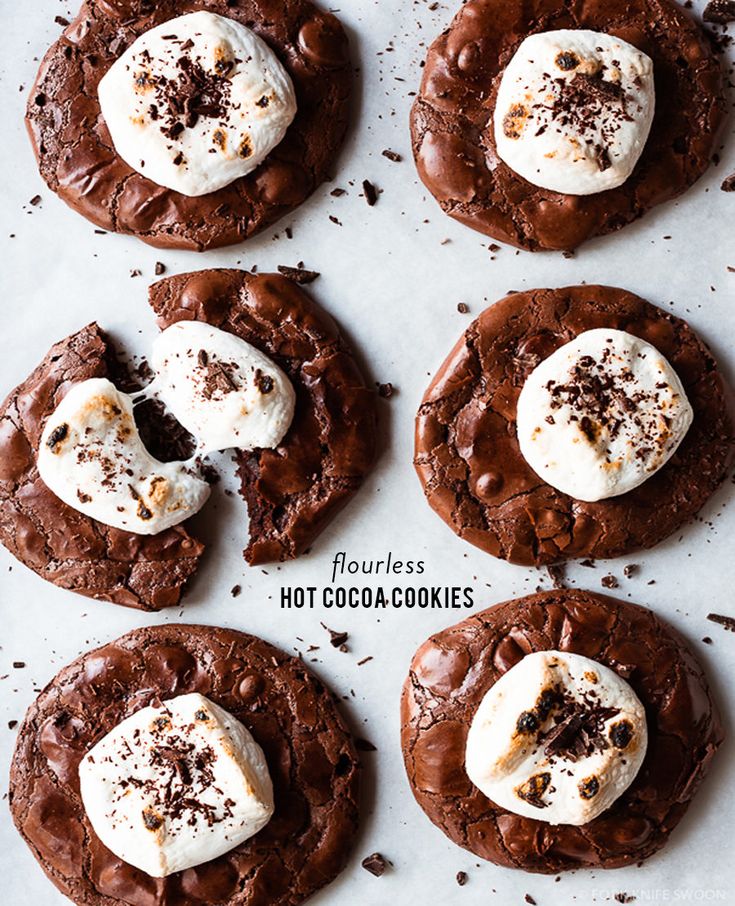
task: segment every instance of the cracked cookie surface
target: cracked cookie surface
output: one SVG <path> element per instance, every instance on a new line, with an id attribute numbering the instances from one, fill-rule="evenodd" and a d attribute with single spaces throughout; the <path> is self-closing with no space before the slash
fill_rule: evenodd
<path id="1" fill-rule="evenodd" d="M 53 883 L 78 906 L 273 906 L 296 906 L 333 879 L 343 869 L 357 829 L 359 766 L 355 747 L 331 692 L 295 657 L 291 657 L 261 639 L 232 630 L 204 626 L 172 625 L 138 629 L 111 643 L 81 656 L 53 679 L 30 708 L 20 730 L 11 770 L 10 803 L 16 826 Z M 154 878 L 120 860 L 100 842 L 86 817 L 79 793 L 78 765 L 87 750 L 124 718 L 153 702 L 190 692 L 202 693 L 246 725 L 264 751 L 274 785 L 276 811 L 262 832 L 221 857 L 162 879 Z"/>
<path id="2" fill-rule="evenodd" d="M 179 320 L 200 320 L 232 333 L 262 350 L 287 373 L 297 394 L 294 421 L 276 449 L 234 451 L 250 524 L 250 542 L 244 553 L 249 564 L 288 560 L 303 552 L 360 487 L 376 456 L 377 419 L 375 394 L 366 384 L 334 321 L 293 282 L 277 274 L 254 274 L 237 270 L 220 269 L 194 272 L 166 278 L 150 287 L 150 301 L 162 330 Z"/>
<path id="3" fill-rule="evenodd" d="M 241 242 L 299 206 L 327 176 L 346 131 L 351 75 L 347 38 L 336 17 L 301 0 L 86 0 L 75 18 L 45 56 L 29 98 L 26 121 L 42 175 L 48 186 L 73 208 L 104 230 L 133 234 L 156 247 L 202 250 Z M 291 76 L 297 93 L 298 112 L 284 139 L 253 172 L 222 189 L 194 199 L 158 185 L 133 170 L 116 153 L 100 111 L 96 86 L 112 64 L 142 33 L 170 19 L 197 10 L 205 10 L 234 19 L 252 29 L 271 46 Z"/>
<path id="4" fill-rule="evenodd" d="M 189 534 L 184 523 L 153 536 L 139 535 L 101 524 L 60 501 L 42 482 L 36 466 L 36 456 L 45 420 L 52 413 L 71 385 L 91 378 L 118 377 L 119 366 L 106 336 L 94 323 L 56 344 L 37 368 L 0 406 L 0 542 L 21 562 L 52 584 L 87 596 L 145 610 L 155 610 L 176 605 L 188 580 L 195 572 L 205 547 Z"/>
<path id="5" fill-rule="evenodd" d="M 401 710 L 403 756 L 413 794 L 426 814 L 453 842 L 492 862 L 529 871 L 551 873 L 583 867 L 613 868 L 639 862 L 661 849 L 686 810 L 722 740 L 722 727 L 702 669 L 682 638 L 652 612 L 637 605 L 575 588 L 540 593 L 498 604 L 429 638 L 416 652 L 403 691 Z M 588 656 L 617 672 L 630 683 L 646 710 L 649 737 L 646 757 L 634 782 L 606 812 L 584 826 L 553 825 L 511 813 L 494 804 L 469 781 L 464 768 L 466 737 L 473 716 L 487 690 L 530 651 L 557 650 Z"/>
<path id="6" fill-rule="evenodd" d="M 601 286 L 575 286 L 552 290 L 542 289 L 510 294 L 487 309 L 467 329 L 441 367 L 424 396 L 417 416 L 414 463 L 429 504 L 460 537 L 499 558 L 523 565 L 543 565 L 576 558 L 612 558 L 659 543 L 691 519 L 725 478 L 732 452 L 732 430 L 723 383 L 711 354 L 685 322 L 623 289 Z M 582 332 L 601 326 L 624 330 L 649 342 L 667 358 L 682 382 L 694 412 L 694 422 L 669 463 L 635 489 L 620 496 L 596 502 L 579 501 L 543 483 L 523 458 L 516 436 L 516 405 L 524 380 L 541 361 Z"/>
<path id="7" fill-rule="evenodd" d="M 430 47 L 420 89 L 411 114 L 412 148 L 421 179 L 447 214 L 490 237 L 530 250 L 548 249 L 571 250 L 589 238 L 618 230 L 658 204 L 679 195 L 702 175 L 707 167 L 725 110 L 721 68 L 701 28 L 671 0 L 571 0 L 565 3 L 542 0 L 468 0 L 448 28 Z M 609 33 L 638 47 L 653 59 L 656 84 L 656 112 L 649 138 L 634 172 L 621 187 L 588 196 L 571 196 L 532 186 L 497 157 L 491 120 L 500 77 L 519 45 L 529 34 L 558 29 L 588 29 Z"/>

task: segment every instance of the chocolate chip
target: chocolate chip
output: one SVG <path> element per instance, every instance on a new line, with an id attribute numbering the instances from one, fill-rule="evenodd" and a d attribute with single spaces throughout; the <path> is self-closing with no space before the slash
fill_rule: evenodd
<path id="1" fill-rule="evenodd" d="M 16 720 L 11 720 L 9 721 L 8 722 L 8 727 L 11 731 L 12 730 L 18 725 L 18 721 Z"/>
<path id="2" fill-rule="evenodd" d="M 379 853 L 376 852 L 363 859 L 361 864 L 363 868 L 375 876 L 380 877 L 385 873 L 386 869 L 390 863 Z"/>
<path id="3" fill-rule="evenodd" d="M 315 280 L 320 276 L 320 272 L 305 269 L 301 267 L 293 267 L 278 265 L 278 272 L 284 276 L 300 285 L 309 284 Z"/>
<path id="4" fill-rule="evenodd" d="M 389 149 L 384 149 L 381 154 L 388 159 L 393 162 L 402 162 L 402 156 L 396 152 Z"/>
<path id="5" fill-rule="evenodd" d="M 381 398 L 388 399 L 394 395 L 395 389 L 391 382 L 384 383 L 377 383 L 378 393 Z"/>
<path id="6" fill-rule="evenodd" d="M 54 447 L 68 436 L 69 429 L 68 424 L 64 423 L 55 428 L 50 434 L 46 442 L 47 447 L 53 450 Z"/>
<path id="7" fill-rule="evenodd" d="M 42 199 L 41 195 L 36 194 L 33 198 L 32 197 L 29 203 L 33 206 L 36 206 L 41 203 Z"/>
<path id="8" fill-rule="evenodd" d="M 586 800 L 592 799 L 598 793 L 600 788 L 599 781 L 596 776 L 593 775 L 581 781 L 578 786 L 580 797 Z"/>
<path id="9" fill-rule="evenodd" d="M 516 728 L 519 733 L 529 733 L 534 732 L 538 729 L 539 725 L 538 719 L 532 710 L 522 712 L 517 721 Z"/>
<path id="10" fill-rule="evenodd" d="M 617 579 L 613 574 L 609 574 L 601 578 L 601 585 L 607 589 L 611 589 L 618 588 L 619 584 Z"/>
<path id="11" fill-rule="evenodd" d="M 22 669 L 26 667 L 26 663 L 22 661 L 14 661 L 12 666 L 16 669 Z"/>
<path id="12" fill-rule="evenodd" d="M 623 571 L 626 578 L 630 578 L 638 573 L 640 567 L 636 564 L 630 564 L 625 566 Z"/>
<path id="13" fill-rule="evenodd" d="M 367 179 L 362 182 L 363 193 L 368 206 L 374 206 L 378 199 L 378 193 L 376 187 Z"/>

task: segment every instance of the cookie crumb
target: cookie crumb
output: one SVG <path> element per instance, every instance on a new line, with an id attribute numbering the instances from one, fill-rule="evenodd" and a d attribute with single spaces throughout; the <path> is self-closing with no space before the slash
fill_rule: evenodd
<path id="1" fill-rule="evenodd" d="M 278 265 L 277 269 L 280 274 L 295 282 L 300 285 L 310 284 L 320 276 L 320 272 L 309 270 L 302 267 L 293 267 Z"/>
<path id="2" fill-rule="evenodd" d="M 380 877 L 385 873 L 386 869 L 390 863 L 378 852 L 376 852 L 363 859 L 361 864 L 363 868 L 375 876 Z"/>
<path id="3" fill-rule="evenodd" d="M 456 875 L 456 881 L 459 886 L 465 886 L 468 881 L 468 877 L 467 873 L 463 871 L 459 871 Z"/>
<path id="4" fill-rule="evenodd" d="M 374 206 L 378 199 L 378 192 L 376 188 L 369 180 L 365 179 L 362 183 L 363 192 L 368 206 Z"/>

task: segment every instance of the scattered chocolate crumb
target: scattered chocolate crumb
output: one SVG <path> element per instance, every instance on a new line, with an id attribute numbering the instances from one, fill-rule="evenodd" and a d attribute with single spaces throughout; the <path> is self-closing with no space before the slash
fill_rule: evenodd
<path id="1" fill-rule="evenodd" d="M 309 284 L 315 280 L 320 276 L 320 272 L 305 269 L 301 267 L 293 267 L 278 265 L 277 270 L 284 276 L 300 285 Z"/>
<path id="2" fill-rule="evenodd" d="M 377 877 L 381 877 L 390 863 L 389 863 L 380 853 L 376 852 L 363 859 L 361 864 L 363 868 L 372 874 Z"/>
<path id="3" fill-rule="evenodd" d="M 336 631 L 331 629 L 322 622 L 321 625 L 330 635 L 330 642 L 333 647 L 338 648 L 342 648 L 346 643 L 349 637 L 349 633 L 342 631 Z"/>
<path id="4" fill-rule="evenodd" d="M 398 153 L 392 150 L 388 149 L 384 149 L 381 154 L 388 159 L 393 162 L 402 162 L 402 156 Z"/>
<path id="5" fill-rule="evenodd" d="M 554 588 L 558 589 L 562 589 L 566 587 L 565 582 L 565 568 L 563 564 L 553 564 L 546 567 L 549 577 L 551 580 Z"/>
<path id="6" fill-rule="evenodd" d="M 42 199 L 41 195 L 36 194 L 33 198 L 30 199 L 30 205 L 34 206 L 34 207 L 40 204 L 42 200 Z"/>
<path id="7" fill-rule="evenodd" d="M 368 206 L 374 206 L 378 199 L 378 193 L 376 187 L 367 179 L 362 182 L 363 193 Z"/>
<path id="8" fill-rule="evenodd" d="M 636 564 L 629 564 L 625 566 L 623 571 L 626 578 L 630 578 L 638 573 L 640 567 Z"/>
<path id="9" fill-rule="evenodd" d="M 240 585 L 238 584 L 237 584 L 232 587 L 231 592 L 231 596 L 234 598 L 238 597 L 241 593 L 242 590 Z"/>
<path id="10" fill-rule="evenodd" d="M 707 614 L 707 619 L 722 626 L 728 631 L 735 632 L 735 618 L 730 616 L 713 613 Z"/>
<path id="11" fill-rule="evenodd" d="M 131 269 L 130 274 L 130 278 L 134 278 L 138 277 L 142 275 L 142 271 L 140 269 L 136 268 L 135 269 Z"/>
<path id="12" fill-rule="evenodd" d="M 636 899 L 636 897 L 623 892 L 615 894 L 614 899 L 618 902 L 624 904 L 628 904 L 634 902 Z"/>
<path id="13" fill-rule="evenodd" d="M 333 223 L 340 226 L 342 225 L 338 218 L 333 215 L 329 215 L 329 220 Z"/>
<path id="14" fill-rule="evenodd" d="M 617 579 L 613 574 L 609 574 L 601 578 L 601 585 L 607 589 L 611 589 L 618 588 L 619 584 Z"/>
<path id="15" fill-rule="evenodd" d="M 702 642 L 706 644 L 711 645 L 713 642 L 711 637 L 707 636 L 706 636 L 702 638 Z"/>
<path id="16" fill-rule="evenodd" d="M 735 173 L 733 173 L 724 180 L 721 185 L 721 190 L 727 192 L 731 192 L 735 191 Z"/>
<path id="17" fill-rule="evenodd" d="M 562 254 L 565 259 L 571 259 L 575 257 L 575 251 L 573 250 L 565 250 Z"/>
<path id="18" fill-rule="evenodd" d="M 526 903 L 530 904 L 530 906 L 536 906 L 536 902 L 535 900 L 530 894 L 526 893 L 524 898 Z"/>
<path id="19" fill-rule="evenodd" d="M 735 20 L 735 0 L 711 0 L 703 10 L 703 21 L 719 24 L 726 24 Z"/>
<path id="20" fill-rule="evenodd" d="M 378 388 L 378 393 L 381 398 L 388 399 L 392 397 L 395 391 L 394 386 L 389 382 L 384 383 L 375 383 Z"/>
<path id="21" fill-rule="evenodd" d="M 12 730 L 18 725 L 18 721 L 16 720 L 11 720 L 9 721 L 8 722 L 8 727 L 11 731 Z"/>
<path id="22" fill-rule="evenodd" d="M 496 253 L 501 250 L 501 246 L 495 243 L 491 243 L 488 247 L 488 250 L 493 253 Z"/>
<path id="23" fill-rule="evenodd" d="M 57 15 L 54 19 L 55 23 L 65 28 L 70 24 L 70 21 L 64 17 Z"/>
<path id="24" fill-rule="evenodd" d="M 346 190 L 344 188 L 336 187 L 330 193 L 331 196 L 336 197 L 340 197 L 346 194 Z"/>
<path id="25" fill-rule="evenodd" d="M 364 658 L 357 662 L 357 666 L 361 666 L 373 660 L 373 656 L 368 656 Z"/>
<path id="26" fill-rule="evenodd" d="M 26 667 L 26 663 L 23 661 L 14 661 L 12 666 L 16 669 L 22 669 Z"/>
<path id="27" fill-rule="evenodd" d="M 166 271 L 166 266 L 161 262 L 156 262 L 155 265 L 154 272 L 156 276 L 163 275 Z"/>
<path id="28" fill-rule="evenodd" d="M 456 875 L 456 881 L 459 886 L 465 886 L 468 881 L 468 877 L 467 873 L 463 871 L 459 871 Z"/>
<path id="29" fill-rule="evenodd" d="M 377 751 L 377 747 L 369 741 L 365 739 L 361 738 L 355 738 L 355 744 L 356 748 L 360 751 L 369 752 L 373 752 Z"/>
<path id="30" fill-rule="evenodd" d="M 459 302 L 457 305 L 457 311 L 462 314 L 465 314 L 469 312 L 469 306 L 463 302 Z"/>
<path id="31" fill-rule="evenodd" d="M 579 565 L 588 568 L 597 568 L 594 560 L 588 558 L 581 561 Z"/>

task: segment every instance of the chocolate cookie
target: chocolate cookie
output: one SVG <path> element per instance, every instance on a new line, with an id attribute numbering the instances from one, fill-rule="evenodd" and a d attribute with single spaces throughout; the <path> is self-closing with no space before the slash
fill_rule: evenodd
<path id="1" fill-rule="evenodd" d="M 697 790 L 722 739 L 721 725 L 702 670 L 682 638 L 645 608 L 579 589 L 543 592 L 496 605 L 430 638 L 415 654 L 402 696 L 402 745 L 408 777 L 416 799 L 427 814 L 455 843 L 497 864 L 550 874 L 585 866 L 611 868 L 641 862 L 663 846 Z M 469 780 L 465 771 L 465 743 L 471 720 L 487 690 L 530 651 L 558 650 L 591 657 L 626 678 L 645 708 L 648 727 L 648 753 L 634 782 L 607 811 L 583 826 L 553 825 L 506 811 L 487 799 Z"/>
<path id="2" fill-rule="evenodd" d="M 368 389 L 334 322 L 293 282 L 277 274 L 254 275 L 243 271 L 222 269 L 195 272 L 167 278 L 151 286 L 150 300 L 162 329 L 180 320 L 199 320 L 231 332 L 262 350 L 286 371 L 297 393 L 295 417 L 282 443 L 276 448 L 234 452 L 250 519 L 250 542 L 244 554 L 250 564 L 289 559 L 301 554 L 358 489 L 375 459 L 377 421 L 374 391 Z"/>
<path id="3" fill-rule="evenodd" d="M 201 250 L 237 243 L 258 232 L 301 204 L 325 178 L 341 144 L 346 127 L 351 75 L 347 39 L 336 17 L 316 9 L 308 0 L 141 0 L 85 0 L 77 16 L 45 56 L 28 102 L 27 123 L 42 175 L 50 188 L 81 214 L 104 229 L 133 234 L 153 246 Z M 100 112 L 97 84 L 116 59 L 144 32 L 168 20 L 196 10 L 205 10 L 225 16 L 251 28 L 272 47 L 294 82 L 299 110 L 285 137 L 258 168 L 224 188 L 199 197 L 189 197 L 160 186 L 136 172 L 117 155 Z"/>
<path id="4" fill-rule="evenodd" d="M 232 630 L 201 626 L 169 625 L 135 630 L 114 642 L 82 656 L 58 673 L 30 708 L 21 727 L 12 766 L 9 798 L 15 823 L 49 878 L 66 895 L 80 906 L 108 906 L 125 903 L 218 906 L 294 906 L 331 881 L 344 867 L 357 827 L 358 760 L 353 741 L 339 713 L 333 696 L 301 662 L 258 638 Z M 79 795 L 78 766 L 86 751 L 123 719 L 153 701 L 198 691 L 245 723 L 265 753 L 275 790 L 276 811 L 267 826 L 252 839 L 214 860 L 163 879 L 153 878 L 117 858 L 101 843 L 91 827 Z"/>
<path id="5" fill-rule="evenodd" d="M 48 489 L 37 473 L 36 457 L 44 423 L 71 385 L 91 378 L 116 377 L 119 370 L 106 335 L 93 323 L 52 347 L 45 359 L 21 385 L 0 405 L 0 542 L 25 565 L 57 586 L 89 596 L 145 610 L 158 610 L 178 603 L 186 583 L 196 570 L 204 548 L 181 524 L 153 536 L 137 535 L 101 524 L 65 504 Z"/>
<path id="6" fill-rule="evenodd" d="M 525 249 L 573 249 L 590 237 L 610 233 L 639 217 L 654 206 L 680 194 L 702 175 L 709 163 L 715 137 L 724 114 L 721 69 L 703 32 L 678 5 L 668 0 L 620 0 L 561 3 L 513 0 L 469 0 L 429 50 L 419 95 L 413 107 L 411 121 L 413 151 L 421 179 L 447 214 L 483 233 Z M 500 76 L 522 41 L 530 34 L 557 29 L 588 29 L 609 33 L 639 48 L 653 59 L 656 89 L 656 113 L 647 144 L 633 173 L 620 187 L 588 196 L 565 195 L 531 185 L 497 157 L 491 123 Z"/>
<path id="7" fill-rule="evenodd" d="M 653 546 L 682 526 L 699 510 L 725 477 L 732 450 L 732 431 L 722 380 L 710 353 L 685 322 L 622 289 L 600 286 L 578 286 L 553 290 L 543 289 L 511 294 L 484 311 L 464 333 L 432 381 L 422 401 L 416 420 L 415 466 L 430 505 L 459 536 L 499 558 L 528 566 L 584 557 L 609 558 Z M 665 356 L 679 375 L 694 412 L 693 424 L 675 454 L 665 466 L 633 491 L 597 502 L 578 501 L 546 484 L 533 472 L 521 453 L 515 431 L 517 399 L 527 375 L 556 349 L 584 331 L 599 327 L 617 328 L 648 341 Z"/>

